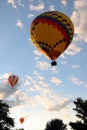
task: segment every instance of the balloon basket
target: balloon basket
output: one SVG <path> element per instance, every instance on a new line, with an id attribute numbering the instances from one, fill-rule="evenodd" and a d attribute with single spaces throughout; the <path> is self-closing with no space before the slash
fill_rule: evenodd
<path id="1" fill-rule="evenodd" d="M 57 65 L 57 62 L 56 61 L 52 61 L 51 64 L 51 66 L 53 66 Z"/>

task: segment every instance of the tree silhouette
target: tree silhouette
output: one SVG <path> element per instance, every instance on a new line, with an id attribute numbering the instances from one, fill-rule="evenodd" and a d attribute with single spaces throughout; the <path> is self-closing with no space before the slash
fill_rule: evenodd
<path id="1" fill-rule="evenodd" d="M 4 103 L 1 99 L 0 102 L 0 130 L 12 130 L 11 127 L 14 127 L 14 119 L 10 117 L 9 118 L 10 111 L 9 113 L 9 108 L 10 108 L 8 104 Z"/>
<path id="2" fill-rule="evenodd" d="M 51 121 L 47 122 L 45 130 L 67 130 L 66 125 L 67 124 L 64 124 L 62 120 L 58 119 L 52 119 Z"/>
<path id="3" fill-rule="evenodd" d="M 78 130 L 87 130 L 87 100 L 83 100 L 82 98 L 77 98 L 74 102 L 74 103 L 76 107 L 77 108 L 72 109 L 75 110 L 77 114 L 76 115 L 79 119 L 79 121 L 74 122 L 70 122 L 69 125 L 73 128 L 71 129 Z"/>
<path id="4" fill-rule="evenodd" d="M 22 128 L 18 129 L 14 129 L 17 130 L 25 130 Z"/>

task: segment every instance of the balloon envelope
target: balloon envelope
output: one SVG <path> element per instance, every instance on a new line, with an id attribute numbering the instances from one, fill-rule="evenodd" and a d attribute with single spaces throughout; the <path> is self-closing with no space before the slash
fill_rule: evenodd
<path id="1" fill-rule="evenodd" d="M 24 122 L 24 118 L 22 116 L 20 119 L 20 123 L 23 123 Z"/>
<path id="2" fill-rule="evenodd" d="M 37 16 L 32 22 L 30 28 L 30 36 L 33 44 L 41 53 L 45 55 L 49 58 L 54 61 L 56 59 L 62 54 L 69 45 L 71 42 L 73 38 L 74 31 L 74 27 L 72 22 L 69 17 L 64 14 L 60 12 L 54 11 L 47 11 L 49 12 L 45 12 Z"/>
<path id="3" fill-rule="evenodd" d="M 14 75 L 10 75 L 8 79 L 8 81 L 12 88 L 17 84 L 18 80 L 18 76 Z"/>

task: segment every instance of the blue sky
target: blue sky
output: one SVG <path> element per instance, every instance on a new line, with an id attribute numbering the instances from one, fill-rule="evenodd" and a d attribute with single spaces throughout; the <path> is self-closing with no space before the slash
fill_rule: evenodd
<path id="1" fill-rule="evenodd" d="M 63 119 L 64 123 L 69 123 L 69 121 L 73 121 L 76 119 L 74 111 L 72 109 L 74 106 L 72 102 L 78 97 L 82 97 L 83 99 L 87 99 L 87 21 L 86 17 L 87 9 L 87 1 L 85 0 L 26 0 L 0 0 L 0 99 L 4 100 L 7 104 L 8 102 L 11 107 L 11 116 L 15 118 L 16 128 L 20 128 L 22 127 L 26 130 L 33 130 L 35 129 L 44 130 L 47 122 L 54 118 L 58 118 Z M 30 25 L 32 21 L 35 17 L 41 13 L 50 10 L 55 10 L 64 13 L 71 18 L 74 25 L 75 32 L 74 37 L 72 42 L 68 48 L 57 60 L 57 66 L 52 67 L 50 64 L 51 61 L 44 56 L 39 52 L 37 50 L 33 45 L 30 38 Z M 16 74 L 19 78 L 18 82 L 14 89 L 10 87 L 7 79 L 10 74 Z M 19 119 L 22 115 L 25 119 L 24 123 L 21 126 Z"/>

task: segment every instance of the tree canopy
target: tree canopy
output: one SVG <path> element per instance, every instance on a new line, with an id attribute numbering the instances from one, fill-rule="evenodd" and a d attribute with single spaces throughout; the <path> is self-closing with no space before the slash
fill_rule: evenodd
<path id="1" fill-rule="evenodd" d="M 0 101 L 0 129 L 3 130 L 13 130 L 10 128 L 14 127 L 14 119 L 9 116 L 10 112 L 9 111 L 9 107 L 10 109 L 9 105 L 5 103 L 1 100 Z"/>
<path id="2" fill-rule="evenodd" d="M 73 128 L 71 129 L 77 130 L 81 130 L 79 129 L 83 130 L 87 130 L 87 100 L 83 100 L 82 98 L 77 98 L 74 102 L 74 103 L 76 107 L 72 109 L 76 111 L 76 116 L 77 116 L 79 120 L 75 122 L 70 122 L 69 125 Z"/>
<path id="3" fill-rule="evenodd" d="M 47 122 L 45 130 L 67 130 L 66 125 L 67 124 L 64 124 L 62 120 L 58 119 L 52 119 L 51 121 Z"/>

